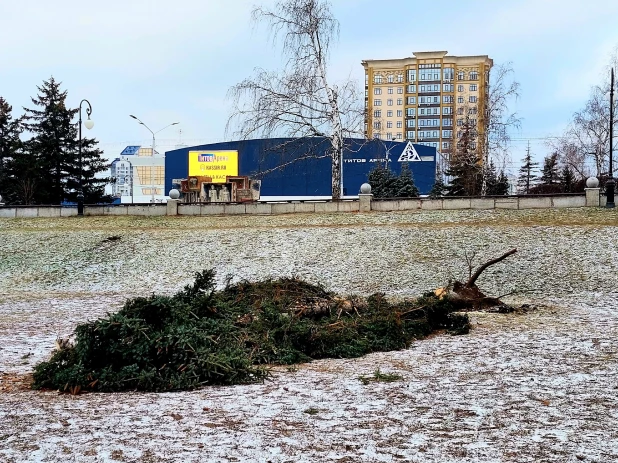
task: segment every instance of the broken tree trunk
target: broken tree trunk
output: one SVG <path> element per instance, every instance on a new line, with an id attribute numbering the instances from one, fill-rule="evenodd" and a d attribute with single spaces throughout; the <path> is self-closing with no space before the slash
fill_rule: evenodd
<path id="1" fill-rule="evenodd" d="M 482 273 L 490 266 L 500 262 L 516 252 L 515 248 L 497 258 L 493 259 L 479 266 L 475 273 L 471 276 L 465 284 L 458 281 L 454 282 L 451 292 L 447 292 L 445 295 L 455 306 L 457 310 L 481 310 L 496 306 L 503 305 L 503 302 L 498 298 L 486 296 L 477 286 L 476 282 Z"/>

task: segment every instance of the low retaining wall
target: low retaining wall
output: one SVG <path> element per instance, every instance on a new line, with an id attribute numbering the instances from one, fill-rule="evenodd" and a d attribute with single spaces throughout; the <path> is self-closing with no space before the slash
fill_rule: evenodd
<path id="1" fill-rule="evenodd" d="M 606 198 L 588 191 L 584 194 L 544 196 L 450 198 L 446 197 L 437 199 L 424 198 L 371 200 L 371 195 L 363 195 L 362 200 L 350 200 L 335 202 L 248 203 L 244 204 L 185 204 L 175 201 L 170 201 L 166 204 L 138 204 L 99 206 L 84 206 L 84 216 L 110 216 L 121 215 L 144 216 L 161 216 L 168 215 L 191 216 L 262 214 L 315 213 L 323 213 L 372 211 L 448 210 L 477 209 L 475 210 L 508 209 L 566 208 L 592 206 L 605 206 Z M 20 206 L 16 207 L 0 207 L 0 218 L 11 218 L 62 217 L 77 216 L 77 207 L 43 206 Z"/>

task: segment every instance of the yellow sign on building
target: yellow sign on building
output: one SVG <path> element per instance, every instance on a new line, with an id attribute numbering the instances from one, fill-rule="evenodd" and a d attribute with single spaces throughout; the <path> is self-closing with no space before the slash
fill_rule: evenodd
<path id="1" fill-rule="evenodd" d="M 213 183 L 225 183 L 226 176 L 238 176 L 238 151 L 189 151 L 189 176 L 207 176 L 212 178 Z"/>

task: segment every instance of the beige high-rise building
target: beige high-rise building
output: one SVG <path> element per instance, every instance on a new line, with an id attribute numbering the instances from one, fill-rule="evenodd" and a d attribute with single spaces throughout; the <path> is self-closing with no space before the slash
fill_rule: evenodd
<path id="1" fill-rule="evenodd" d="M 434 147 L 448 158 L 454 141 L 460 135 L 467 116 L 469 125 L 476 128 L 476 139 L 470 144 L 473 149 L 484 139 L 485 127 L 484 118 L 490 70 L 494 62 L 487 55 L 471 56 L 449 56 L 446 51 L 429 52 L 415 52 L 413 57 L 399 59 L 365 60 L 361 62 L 365 70 L 365 102 L 367 113 L 365 124 L 365 133 L 368 138 L 380 138 L 386 140 L 409 140 L 413 142 Z"/>

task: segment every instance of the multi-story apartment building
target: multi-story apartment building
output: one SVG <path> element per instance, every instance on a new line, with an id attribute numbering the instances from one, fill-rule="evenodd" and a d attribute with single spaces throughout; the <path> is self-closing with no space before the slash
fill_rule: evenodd
<path id="1" fill-rule="evenodd" d="M 452 143 L 460 136 L 467 117 L 468 125 L 475 128 L 475 137 L 471 144 L 473 148 L 485 138 L 485 108 L 487 96 L 489 75 L 493 62 L 487 55 L 473 56 L 449 56 L 446 51 L 430 52 L 416 52 L 413 57 L 399 59 L 367 60 L 361 61 L 365 71 L 365 104 L 366 108 L 365 135 L 369 138 L 379 138 L 387 140 L 409 140 L 413 142 L 434 147 L 448 158 L 453 148 Z"/>

